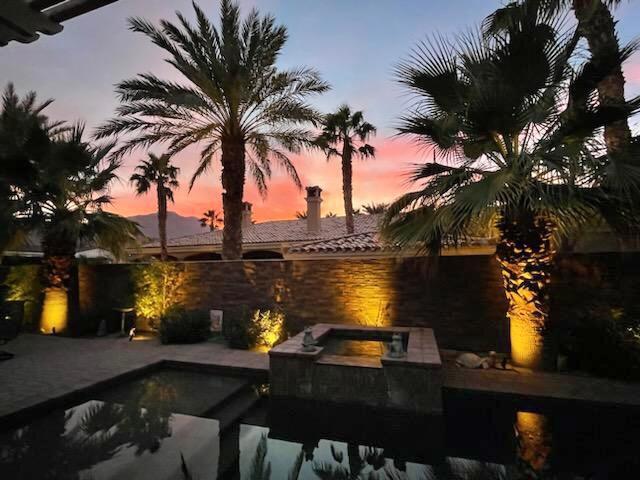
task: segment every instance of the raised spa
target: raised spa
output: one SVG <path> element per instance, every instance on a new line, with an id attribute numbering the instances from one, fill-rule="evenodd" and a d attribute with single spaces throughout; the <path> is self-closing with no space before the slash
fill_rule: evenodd
<path id="1" fill-rule="evenodd" d="M 442 412 L 442 364 L 432 329 L 405 327 L 370 327 L 328 324 L 317 324 L 310 331 L 317 344 L 314 348 L 304 346 L 304 332 L 279 345 L 270 351 L 271 396 L 355 404 L 432 414 Z M 394 333 L 396 345 L 402 345 L 400 355 L 389 350 L 388 346 L 394 342 Z"/>

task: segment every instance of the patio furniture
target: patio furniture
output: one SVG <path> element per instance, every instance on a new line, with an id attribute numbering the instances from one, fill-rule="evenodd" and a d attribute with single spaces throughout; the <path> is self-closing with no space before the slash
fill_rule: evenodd
<path id="1" fill-rule="evenodd" d="M 124 337 L 129 335 L 125 332 L 125 328 L 126 314 L 132 312 L 133 312 L 134 308 L 132 307 L 126 307 L 122 308 L 114 308 L 114 310 L 121 313 L 121 323 L 120 336 Z"/>
<path id="2" fill-rule="evenodd" d="M 23 302 L 15 301 L 10 302 L 6 302 L 0 305 L 0 345 L 4 345 L 18 336 L 22 320 Z M 0 351 L 0 361 L 4 360 L 8 360 L 14 357 L 13 353 L 5 351 Z"/>

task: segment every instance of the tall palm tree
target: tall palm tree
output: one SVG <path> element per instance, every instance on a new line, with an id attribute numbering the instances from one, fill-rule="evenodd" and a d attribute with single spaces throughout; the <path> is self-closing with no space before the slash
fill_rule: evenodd
<path id="1" fill-rule="evenodd" d="M 597 103 L 592 93 L 611 70 L 589 62 L 575 70 L 571 66 L 577 62 L 575 32 L 560 33 L 564 26 L 530 11 L 530 16 L 489 38 L 468 34 L 453 41 L 440 38 L 417 46 L 409 60 L 398 67 L 398 78 L 416 97 L 416 107 L 401 119 L 399 132 L 440 151 L 449 164 L 433 163 L 417 166 L 412 176 L 419 188 L 396 199 L 385 216 L 384 233 L 403 245 L 423 245 L 425 250 L 437 253 L 443 244 L 458 242 L 481 215 L 496 214 L 499 240 L 496 251 L 508 304 L 512 360 L 517 364 L 541 369 L 551 357 L 550 342 L 545 341 L 550 327 L 548 293 L 554 255 L 554 239 L 568 235 L 594 218 L 601 218 L 618 231 L 640 226 L 639 210 L 633 205 L 640 187 L 640 169 L 631 163 L 607 155 L 598 133 L 602 127 L 636 112 L 640 104 L 638 97 L 613 113 Z"/>
<path id="2" fill-rule="evenodd" d="M 156 188 L 158 211 L 158 228 L 160 240 L 161 252 L 161 260 L 166 261 L 168 257 L 167 246 L 167 232 L 166 228 L 167 216 L 167 201 L 174 203 L 173 190 L 179 186 L 177 178 L 180 169 L 171 164 L 171 156 L 167 154 L 159 156 L 159 157 L 149 152 L 147 160 L 142 160 L 140 164 L 136 168 L 136 172 L 130 178 L 131 183 L 135 186 L 137 195 L 142 195 L 148 193 L 154 184 Z"/>
<path id="3" fill-rule="evenodd" d="M 221 215 L 215 210 L 211 209 L 204 212 L 202 217 L 199 220 L 202 227 L 208 227 L 211 232 L 217 229 L 223 221 Z"/>
<path id="4" fill-rule="evenodd" d="M 376 156 L 374 147 L 366 143 L 371 135 L 375 135 L 376 129 L 373 125 L 365 121 L 362 111 L 351 112 L 349 105 L 341 105 L 335 113 L 328 114 L 323 117 L 321 134 L 316 138 L 315 142 L 326 154 L 328 160 L 333 156 L 341 157 L 342 164 L 343 194 L 345 212 L 346 228 L 348 233 L 354 233 L 354 213 L 352 197 L 353 186 L 352 179 L 352 161 L 354 157 L 366 158 Z"/>
<path id="5" fill-rule="evenodd" d="M 265 195 L 273 162 L 285 170 L 297 185 L 301 186 L 296 170 L 285 151 L 298 152 L 311 138 L 304 125 L 318 121 L 319 115 L 305 100 L 311 95 L 325 92 L 329 87 L 315 70 L 304 67 L 283 71 L 276 67 L 276 61 L 287 39 L 285 26 L 277 26 L 272 15 L 261 16 L 255 9 L 242 21 L 238 5 L 229 0 L 221 0 L 220 26 L 214 26 L 203 11 L 195 4 L 196 25 L 191 24 L 178 12 L 178 25 L 162 20 L 158 27 L 140 18 L 130 19 L 130 29 L 144 34 L 169 55 L 168 62 L 184 77 L 185 83 L 164 80 L 152 74 L 142 74 L 135 78 L 121 82 L 116 89 L 122 103 L 117 116 L 96 131 L 97 139 L 134 131 L 138 136 L 126 142 L 116 155 L 159 142 L 168 142 L 172 154 L 196 143 L 202 143 L 200 162 L 190 184 L 211 168 L 213 160 L 220 153 L 224 220 L 222 255 L 226 259 L 240 259 L 242 254 L 242 203 L 246 174 L 253 178 L 261 192 Z"/>
<path id="6" fill-rule="evenodd" d="M 553 18 L 560 10 L 571 8 L 578 22 L 577 34 L 586 40 L 591 54 L 591 63 L 600 68 L 608 70 L 608 74 L 599 80 L 597 87 L 598 97 L 601 107 L 609 109 L 625 109 L 625 80 L 620 61 L 626 54 L 620 46 L 615 28 L 615 22 L 610 9 L 620 3 L 620 0 L 519 0 L 510 3 L 487 18 L 484 29 L 490 34 L 503 30 L 527 15 L 527 10 L 538 10 L 549 18 Z M 631 132 L 626 118 L 621 118 L 604 126 L 604 137 L 608 153 L 613 156 L 634 155 L 629 150 L 631 139 Z"/>

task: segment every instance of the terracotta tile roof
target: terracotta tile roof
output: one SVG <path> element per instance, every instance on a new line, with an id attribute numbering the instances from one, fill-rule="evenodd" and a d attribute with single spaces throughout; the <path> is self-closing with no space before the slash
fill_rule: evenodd
<path id="1" fill-rule="evenodd" d="M 326 240 L 322 240 L 308 243 L 294 247 L 289 250 L 290 253 L 327 253 L 350 252 L 392 251 L 401 249 L 398 246 L 387 243 L 381 240 L 378 232 L 373 231 L 371 232 L 357 233 L 341 237 Z"/>
<path id="2" fill-rule="evenodd" d="M 321 218 L 321 228 L 319 232 L 308 232 L 306 219 L 293 220 L 271 221 L 254 224 L 243 230 L 243 245 L 274 243 L 306 243 L 339 238 L 347 236 L 344 217 Z M 168 247 L 181 247 L 215 245 L 222 245 L 222 230 L 214 230 L 216 231 L 175 238 L 168 241 Z M 355 234 L 377 232 L 380 219 L 380 215 L 355 215 L 354 220 Z M 144 247 L 159 247 L 159 242 L 152 242 L 144 245 Z"/>
<path id="3" fill-rule="evenodd" d="M 390 243 L 382 240 L 377 230 L 368 232 L 358 233 L 330 239 L 316 241 L 298 245 L 289 249 L 289 253 L 295 253 L 299 254 L 310 253 L 347 253 L 370 252 L 386 252 L 401 251 L 400 245 Z M 469 237 L 458 243 L 457 247 L 485 247 L 495 245 L 495 240 L 487 238 Z M 446 248 L 455 248 L 454 244 L 443 247 Z"/>

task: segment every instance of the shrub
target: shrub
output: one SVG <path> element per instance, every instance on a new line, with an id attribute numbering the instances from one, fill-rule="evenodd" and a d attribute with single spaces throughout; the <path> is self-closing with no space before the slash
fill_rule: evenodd
<path id="1" fill-rule="evenodd" d="M 245 305 L 238 307 L 229 309 L 224 311 L 223 334 L 228 344 L 231 348 L 242 349 L 249 349 L 251 346 L 251 342 L 248 331 L 250 315 L 249 308 Z"/>
<path id="2" fill-rule="evenodd" d="M 582 315 L 574 318 L 570 329 L 566 332 L 562 343 L 565 350 L 573 367 L 598 375 L 629 380 L 640 380 L 640 342 L 636 336 L 640 330 L 638 322 L 625 317 L 624 312 L 618 309 L 600 309 L 593 310 L 590 315 Z"/>
<path id="3" fill-rule="evenodd" d="M 245 305 L 238 308 L 229 310 L 226 314 L 225 320 L 223 324 L 223 333 L 230 347 L 242 349 L 258 348 L 263 349 L 269 349 L 285 340 L 287 336 L 285 326 L 285 314 L 277 309 L 250 309 Z"/>
<path id="4" fill-rule="evenodd" d="M 195 310 L 186 310 L 182 308 L 174 308 L 167 312 L 160 322 L 159 333 L 162 344 L 175 343 L 196 343 L 206 340 L 210 335 L 210 320 L 207 312 Z"/>
<path id="5" fill-rule="evenodd" d="M 184 266 L 154 260 L 150 263 L 139 267 L 134 273 L 135 291 L 135 307 L 137 316 L 148 321 L 151 328 L 155 328 L 159 319 L 164 318 L 171 309 L 175 308 L 178 303 L 181 293 L 181 288 L 185 280 Z"/>
<path id="6" fill-rule="evenodd" d="M 558 336 L 560 352 L 567 355 L 570 367 L 597 375 L 632 380 L 640 379 L 640 338 L 636 338 L 640 333 L 639 314 L 635 300 L 629 301 L 621 291 L 619 280 L 607 274 L 607 265 L 581 258 L 559 258 L 557 269 L 556 280 L 553 286 L 551 311 L 555 332 Z"/>
<path id="7" fill-rule="evenodd" d="M 37 266 L 29 265 L 20 265 L 11 267 L 4 283 L 7 288 L 6 301 L 17 301 L 24 302 L 24 318 L 23 316 L 24 327 L 30 330 L 35 330 L 39 323 L 39 317 L 42 300 L 42 293 L 41 274 L 40 270 Z"/>

